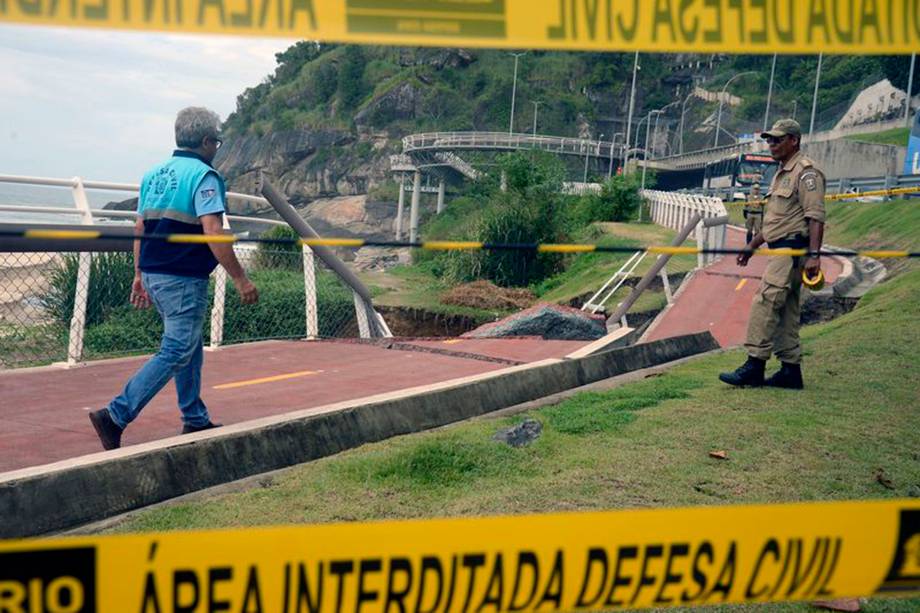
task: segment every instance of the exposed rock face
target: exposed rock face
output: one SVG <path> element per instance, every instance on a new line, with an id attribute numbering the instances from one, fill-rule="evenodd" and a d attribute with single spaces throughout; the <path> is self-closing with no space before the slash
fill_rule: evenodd
<path id="1" fill-rule="evenodd" d="M 337 236 L 357 236 L 382 239 L 392 238 L 391 230 L 395 216 L 395 209 L 390 203 L 369 203 L 365 194 L 357 196 L 347 196 L 316 200 L 302 208 L 298 207 L 302 215 L 320 235 Z"/>
<path id="2" fill-rule="evenodd" d="M 390 120 L 406 120 L 413 119 L 419 114 L 420 110 L 422 95 L 421 89 L 411 81 L 407 81 L 391 89 L 374 100 L 355 115 L 355 122 L 360 125 L 376 123 L 381 123 L 383 118 Z"/>
<path id="3" fill-rule="evenodd" d="M 288 198 L 293 205 L 302 205 L 318 198 L 364 194 L 389 179 L 389 155 L 396 151 L 390 149 L 386 135 L 367 133 L 359 135 L 345 130 L 328 130 L 312 131 L 303 129 L 275 132 L 263 136 L 247 135 L 228 142 L 214 163 L 227 178 L 229 190 L 245 193 L 255 193 L 260 171 L 266 172 L 273 182 Z M 262 214 L 266 209 L 251 203 L 232 203 L 232 212 L 239 214 Z"/>

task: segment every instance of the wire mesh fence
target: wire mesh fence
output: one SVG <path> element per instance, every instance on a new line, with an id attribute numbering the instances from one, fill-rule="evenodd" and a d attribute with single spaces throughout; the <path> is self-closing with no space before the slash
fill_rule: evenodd
<path id="1" fill-rule="evenodd" d="M 60 362 L 77 354 L 83 361 L 156 351 L 164 328 L 155 308 L 136 310 L 128 301 L 135 272 L 132 253 L 106 252 L 90 254 L 40 252 L 36 253 L 0 253 L 0 368 L 7 369 Z M 204 338 L 205 345 L 242 343 L 271 339 L 295 339 L 309 337 L 353 337 L 359 335 L 352 291 L 335 274 L 302 253 L 299 247 L 264 244 L 237 247 L 237 257 L 261 294 L 258 304 L 242 305 L 230 279 L 224 275 L 212 274 L 209 292 L 209 316 L 205 319 Z M 85 315 L 81 341 L 78 327 L 71 333 L 75 303 L 78 307 L 85 298 Z M 213 317 L 216 295 L 220 304 L 217 285 L 222 279 L 225 284 L 222 317 Z M 314 299 L 306 287 L 315 287 Z"/>

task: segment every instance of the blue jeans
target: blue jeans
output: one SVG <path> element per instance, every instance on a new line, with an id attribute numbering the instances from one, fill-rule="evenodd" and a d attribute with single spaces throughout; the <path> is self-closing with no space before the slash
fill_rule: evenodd
<path id="1" fill-rule="evenodd" d="M 185 424 L 197 427 L 205 425 L 210 421 L 207 409 L 200 397 L 201 371 L 203 360 L 202 336 L 204 319 L 208 304 L 208 279 L 144 272 L 142 276 L 143 285 L 164 322 L 164 333 L 159 351 L 128 381 L 123 391 L 108 406 L 109 413 L 116 424 L 122 428 L 126 427 L 167 383 L 174 377 L 182 419 Z"/>

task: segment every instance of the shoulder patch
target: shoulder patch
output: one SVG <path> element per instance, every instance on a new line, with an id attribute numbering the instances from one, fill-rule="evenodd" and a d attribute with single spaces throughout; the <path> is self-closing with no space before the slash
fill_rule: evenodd
<path id="1" fill-rule="evenodd" d="M 803 181 L 807 191 L 815 191 L 817 188 L 817 184 L 816 177 L 813 173 L 802 177 L 802 181 Z"/>
<path id="2" fill-rule="evenodd" d="M 207 199 L 211 198 L 215 195 L 216 191 L 217 190 L 210 188 L 206 188 L 208 189 L 203 189 L 199 192 L 201 197 L 205 199 Z"/>

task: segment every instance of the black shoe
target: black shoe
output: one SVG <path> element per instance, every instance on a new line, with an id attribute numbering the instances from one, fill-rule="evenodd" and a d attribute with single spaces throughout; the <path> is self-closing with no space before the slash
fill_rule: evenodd
<path id="1" fill-rule="evenodd" d="M 746 362 L 740 367 L 734 371 L 729 373 L 720 373 L 719 379 L 728 384 L 736 386 L 749 386 L 756 387 L 764 385 L 765 360 L 763 360 L 749 356 Z"/>
<path id="2" fill-rule="evenodd" d="M 182 434 L 186 434 L 193 433 L 205 430 L 211 429 L 222 426 L 222 424 L 217 424 L 210 421 L 208 423 L 202 426 L 192 426 L 187 424 L 183 425 Z"/>
<path id="3" fill-rule="evenodd" d="M 95 411 L 89 413 L 89 418 L 105 450 L 112 450 L 120 447 L 122 434 L 123 430 L 114 422 L 107 408 Z"/>
<path id="4" fill-rule="evenodd" d="M 764 381 L 765 386 L 799 390 L 804 388 L 800 365 L 782 362 L 781 369 Z"/>

